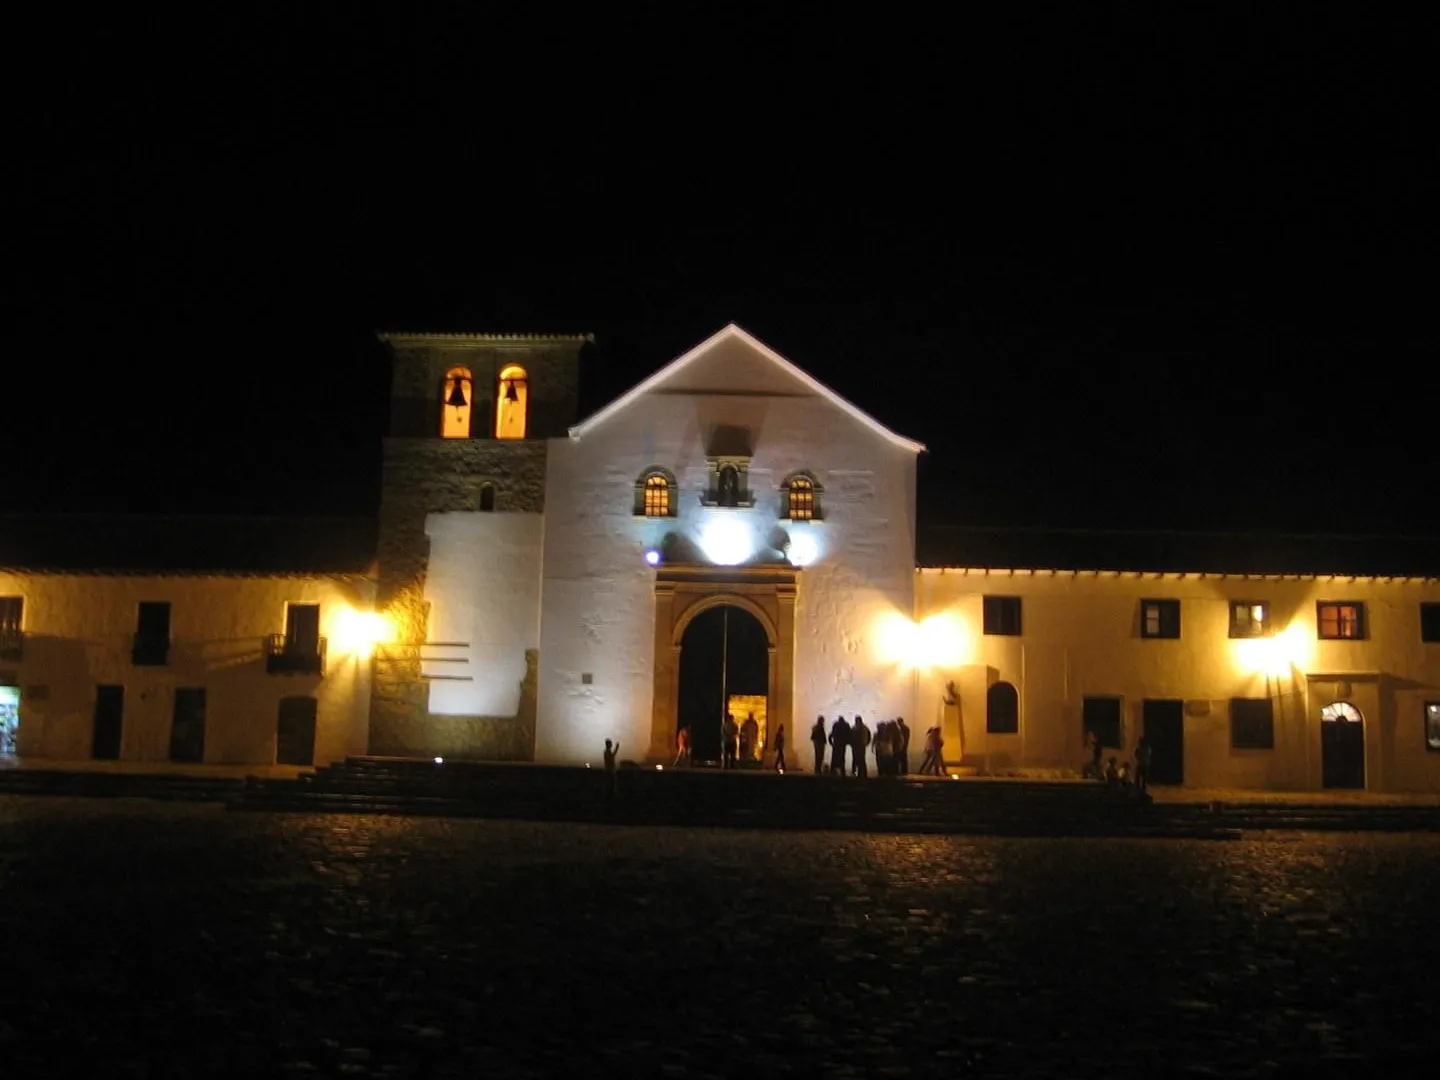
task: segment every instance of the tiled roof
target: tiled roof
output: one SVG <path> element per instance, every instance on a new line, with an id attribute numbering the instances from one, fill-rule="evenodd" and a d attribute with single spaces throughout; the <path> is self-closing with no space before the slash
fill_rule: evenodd
<path id="1" fill-rule="evenodd" d="M 1051 530 L 934 526 L 921 529 L 917 542 L 917 564 L 922 567 L 1119 571 L 1271 575 L 1398 577 L 1440 577 L 1440 537 L 1238 533 L 1136 532 L 1112 530 Z"/>
<path id="2" fill-rule="evenodd" d="M 271 574 L 366 575 L 376 556 L 377 523 L 374 519 L 195 516 L 75 515 L 0 517 L 0 567 L 18 570 L 84 573 L 267 575 Z"/>

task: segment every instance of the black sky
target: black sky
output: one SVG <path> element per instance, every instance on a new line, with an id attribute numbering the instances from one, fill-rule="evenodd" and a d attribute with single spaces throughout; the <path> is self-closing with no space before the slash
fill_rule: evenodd
<path id="1" fill-rule="evenodd" d="M 559 9 L 535 9 L 526 24 L 297 5 L 187 23 L 61 26 L 33 38 L 12 93 L 19 110 L 7 264 L 10 339 L 5 400 L 6 509 L 367 513 L 373 509 L 388 376 L 373 329 L 595 332 L 600 347 L 584 388 L 592 410 L 732 319 L 931 452 L 921 461 L 921 496 L 928 520 L 983 524 L 1440 532 L 1433 482 L 1432 171 L 1425 148 L 1422 27 L 1319 7 L 1223 14 L 1072 5 L 1011 15 L 840 20 L 824 9 L 644 8 L 583 23 Z"/>

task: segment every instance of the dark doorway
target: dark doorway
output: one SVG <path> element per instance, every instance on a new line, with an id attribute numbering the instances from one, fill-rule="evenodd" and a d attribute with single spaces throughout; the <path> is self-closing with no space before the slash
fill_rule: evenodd
<path id="1" fill-rule="evenodd" d="M 1346 702 L 1336 702 L 1323 708 L 1321 726 L 1322 748 L 1322 784 L 1324 788 L 1365 789 L 1365 734 L 1363 716 L 1356 707 Z"/>
<path id="2" fill-rule="evenodd" d="M 295 604 L 291 603 L 287 608 L 286 640 L 285 645 L 286 651 L 308 656 L 317 653 L 319 648 L 319 604 Z"/>
<path id="3" fill-rule="evenodd" d="M 170 759 L 175 762 L 198 763 L 203 762 L 204 754 L 206 688 L 188 688 L 182 687 L 175 690 L 170 745 Z"/>
<path id="4" fill-rule="evenodd" d="M 313 697 L 283 697 L 278 706 L 276 764 L 308 766 L 313 765 L 316 724 L 317 704 Z"/>
<path id="5" fill-rule="evenodd" d="M 119 685 L 99 685 L 96 689 L 97 694 L 93 721 L 92 740 L 92 758 L 96 760 L 118 760 L 120 756 L 124 698 L 124 687 Z"/>
<path id="6" fill-rule="evenodd" d="M 738 695 L 767 695 L 769 691 L 769 651 L 767 634 L 757 618 L 743 609 L 729 604 L 707 610 L 691 621 L 683 635 L 680 662 L 677 724 L 690 726 L 693 762 L 720 762 L 722 729 L 727 698 Z"/>
<path id="7" fill-rule="evenodd" d="M 1084 697 L 1082 706 L 1083 726 L 1084 731 L 1093 731 L 1098 738 L 1102 747 L 1109 749 L 1119 749 L 1122 745 L 1122 729 L 1121 725 L 1122 699 L 1117 697 Z"/>
<path id="8" fill-rule="evenodd" d="M 1184 706 L 1181 700 L 1148 700 L 1143 701 L 1143 733 L 1152 749 L 1148 783 L 1167 785 L 1180 785 L 1184 783 L 1184 741 L 1183 726 Z"/>

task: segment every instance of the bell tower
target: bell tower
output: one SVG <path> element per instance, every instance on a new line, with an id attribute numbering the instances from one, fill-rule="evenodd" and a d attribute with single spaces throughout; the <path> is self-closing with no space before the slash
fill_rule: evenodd
<path id="1" fill-rule="evenodd" d="M 369 741 L 371 753 L 410 756 L 447 752 L 496 759 L 531 760 L 534 746 L 534 693 L 522 694 L 521 716 L 478 725 L 459 748 L 449 736 L 441 749 L 436 734 L 449 718 L 430 718 L 427 684 L 421 673 L 422 647 L 429 639 L 429 612 L 424 593 L 431 546 L 426 531 L 427 514 L 455 512 L 543 515 L 547 440 L 565 437 L 578 418 L 580 354 L 593 343 L 593 335 L 513 335 L 434 333 L 382 333 L 392 359 L 390 436 L 384 441 L 378 552 L 379 572 L 377 603 L 395 627 L 395 643 L 377 656 L 373 683 Z"/>

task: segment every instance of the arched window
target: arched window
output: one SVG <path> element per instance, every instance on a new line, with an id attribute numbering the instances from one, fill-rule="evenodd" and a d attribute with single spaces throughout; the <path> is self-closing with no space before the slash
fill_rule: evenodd
<path id="1" fill-rule="evenodd" d="M 1337 701 L 1323 707 L 1321 711 L 1323 722 L 1348 722 L 1363 723 L 1363 717 L 1359 710 L 1349 702 Z"/>
<path id="2" fill-rule="evenodd" d="M 655 517 L 674 517 L 676 512 L 676 485 L 673 475 L 664 469 L 652 468 L 643 473 L 636 482 L 634 512 L 636 516 Z"/>
<path id="3" fill-rule="evenodd" d="M 483 512 L 492 512 L 495 510 L 496 498 L 496 492 L 493 484 L 486 483 L 480 488 L 479 509 Z"/>
<path id="4" fill-rule="evenodd" d="M 500 373 L 496 405 L 496 417 L 495 438 L 500 439 L 521 439 L 525 438 L 528 401 L 528 380 L 525 370 L 517 365 L 506 365 Z"/>
<path id="5" fill-rule="evenodd" d="M 452 367 L 446 372 L 442 388 L 441 411 L 442 415 L 441 438 L 469 438 L 471 434 L 471 422 L 473 407 L 473 379 L 470 371 L 463 367 Z"/>
<path id="6" fill-rule="evenodd" d="M 1019 717 L 1018 692 L 1012 684 L 1003 681 L 992 684 L 987 691 L 987 704 L 986 731 L 990 734 L 1017 734 L 1019 729 Z"/>
<path id="7" fill-rule="evenodd" d="M 793 521 L 804 521 L 817 520 L 821 518 L 819 497 L 822 492 L 820 485 L 807 473 L 798 473 L 788 479 L 783 488 L 785 500 L 783 517 Z"/>

